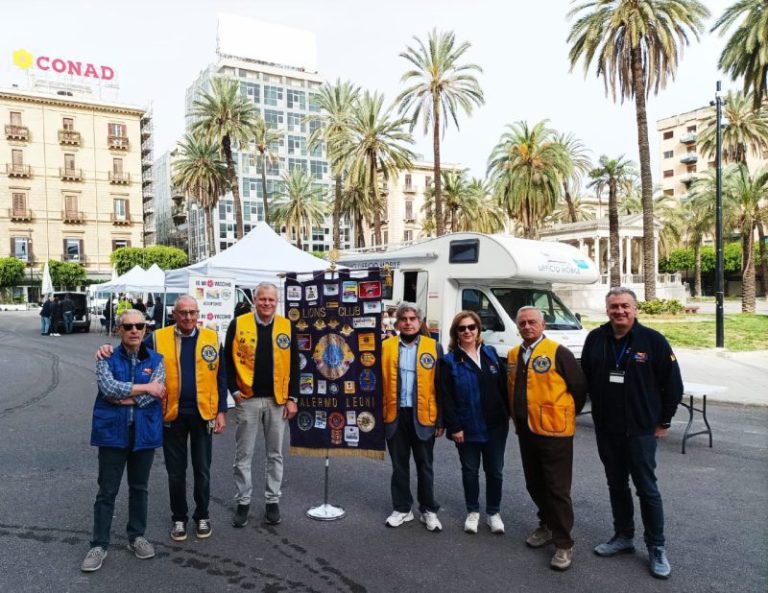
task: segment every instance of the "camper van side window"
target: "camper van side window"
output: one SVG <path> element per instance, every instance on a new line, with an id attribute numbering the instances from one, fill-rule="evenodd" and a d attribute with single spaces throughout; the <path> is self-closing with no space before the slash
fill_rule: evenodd
<path id="1" fill-rule="evenodd" d="M 479 290 L 475 289 L 462 289 L 462 309 L 476 312 L 482 321 L 483 331 L 504 331 L 504 324 L 493 305 L 486 294 Z"/>
<path id="2" fill-rule="evenodd" d="M 467 240 L 461 240 L 451 241 L 449 248 L 449 264 L 460 264 L 477 263 L 479 260 L 479 239 L 469 239 Z"/>

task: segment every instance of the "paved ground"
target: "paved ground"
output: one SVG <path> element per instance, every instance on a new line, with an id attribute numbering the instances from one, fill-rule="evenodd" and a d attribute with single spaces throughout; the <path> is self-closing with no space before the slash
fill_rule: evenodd
<path id="1" fill-rule="evenodd" d="M 768 407 L 712 404 L 709 411 L 715 437 L 712 450 L 701 436 L 690 440 L 687 455 L 679 454 L 684 415 L 678 412 L 670 439 L 659 444 L 659 480 L 664 496 L 673 577 L 666 583 L 650 578 L 638 533 L 638 554 L 614 559 L 599 559 L 589 550 L 611 532 L 607 490 L 595 447 L 591 419 L 580 417 L 575 446 L 576 559 L 572 570 L 561 574 L 547 569 L 551 550 L 528 550 L 522 540 L 534 524 L 534 510 L 524 490 L 516 441 L 511 437 L 507 450 L 503 506 L 507 535 L 494 537 L 485 529 L 474 537 L 462 533 L 463 507 L 458 458 L 452 445 L 443 439 L 436 445 L 436 484 L 445 531 L 432 535 L 415 523 L 393 531 L 382 526 L 389 509 L 389 463 L 358 459 L 331 460 L 331 499 L 348 510 L 345 520 L 325 524 L 306 519 L 303 512 L 322 497 L 322 460 L 287 456 L 282 525 L 270 528 L 253 519 L 245 530 L 228 527 L 231 510 L 233 434 L 230 430 L 216 440 L 213 467 L 212 539 L 172 543 L 168 537 L 167 489 L 161 453 L 157 455 L 151 477 L 148 537 L 157 544 L 158 558 L 139 562 L 125 550 L 126 495 L 120 492 L 113 529 L 113 546 L 102 570 L 86 576 L 78 568 L 89 543 L 93 498 L 96 491 L 96 451 L 89 447 L 90 413 L 95 393 L 92 352 L 105 338 L 94 334 L 47 338 L 39 336 L 35 313 L 0 313 L 0 475 L 0 592 L 133 592 L 290 591 L 354 593 L 508 591 L 555 592 L 762 592 L 768 590 Z M 765 374 L 748 381 L 754 390 L 768 391 Z M 253 474 L 257 492 L 264 484 L 259 466 Z M 742 368 L 727 358 L 718 360 L 730 370 Z M 710 377 L 695 375 L 687 379 L 705 383 Z M 699 370 L 711 366 L 702 359 Z"/>

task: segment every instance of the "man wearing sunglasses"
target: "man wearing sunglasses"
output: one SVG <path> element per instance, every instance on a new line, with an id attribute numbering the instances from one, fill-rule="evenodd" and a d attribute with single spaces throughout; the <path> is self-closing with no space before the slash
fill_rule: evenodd
<path id="1" fill-rule="evenodd" d="M 94 523 L 91 547 L 81 565 L 81 571 L 88 572 L 98 571 L 107 555 L 115 501 L 126 467 L 129 492 L 129 506 L 127 530 L 129 548 L 140 560 L 155 556 L 154 546 L 144 538 L 147 519 L 148 482 L 155 449 L 162 446 L 162 401 L 165 395 L 165 372 L 162 356 L 148 348 L 142 342 L 146 326 L 142 312 L 128 309 L 118 319 L 118 332 L 122 342 L 110 355 L 97 361 L 96 372 L 98 391 L 93 411 L 91 444 L 98 447 L 99 488 L 94 507 Z"/>
<path id="2" fill-rule="evenodd" d="M 195 524 L 195 534 L 198 539 L 208 538 L 213 533 L 209 512 L 210 490 L 210 469 L 212 457 L 212 433 L 219 434 L 226 428 L 226 367 L 221 362 L 221 349 L 217 333 L 210 329 L 198 326 L 199 309 L 196 299 L 188 294 L 177 299 L 173 309 L 174 325 L 157 330 L 145 339 L 146 346 L 155 350 L 163 356 L 165 363 L 167 397 L 163 410 L 163 451 L 168 478 L 172 525 L 170 536 L 175 541 L 187 540 L 188 509 L 186 480 L 188 448 L 191 454 L 195 508 L 192 518 Z M 100 347 L 99 355 L 107 355 L 111 348 L 107 345 Z"/>
<path id="3" fill-rule="evenodd" d="M 547 338 L 544 334 L 545 324 L 542 312 L 534 306 L 524 306 L 517 311 L 516 322 L 523 343 L 508 352 L 508 392 L 510 399 L 510 409 L 518 437 L 521 457 L 527 489 L 538 510 L 539 526 L 525 539 L 528 547 L 537 548 L 553 543 L 556 549 L 549 566 L 556 570 L 567 570 L 572 564 L 574 542 L 571 535 L 574 520 L 571 493 L 573 457 L 573 439 L 576 415 L 584 406 L 586 399 L 586 379 L 573 354 L 565 347 Z"/>
<path id="4" fill-rule="evenodd" d="M 410 457 L 412 452 L 416 466 L 418 483 L 417 490 L 421 521 L 429 532 L 439 532 L 443 528 L 437 516 L 439 506 L 434 497 L 433 454 L 435 436 L 441 436 L 444 431 L 439 425 L 438 403 L 435 384 L 436 378 L 436 362 L 443 352 L 436 340 L 422 333 L 422 318 L 418 307 L 411 303 L 401 303 L 395 313 L 398 335 L 388 338 L 382 344 L 382 376 L 384 396 L 384 418 L 387 447 L 392 461 L 391 491 L 393 510 L 384 524 L 393 528 L 415 519 L 412 511 L 413 499 L 410 488 Z"/>

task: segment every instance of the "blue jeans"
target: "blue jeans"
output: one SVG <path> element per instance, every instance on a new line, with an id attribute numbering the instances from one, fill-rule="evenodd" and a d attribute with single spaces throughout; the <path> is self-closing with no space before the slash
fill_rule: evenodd
<path id="1" fill-rule="evenodd" d="M 164 429 L 163 449 L 168 479 L 172 521 L 188 522 L 188 509 L 186 493 L 187 445 L 189 440 L 193 473 L 193 496 L 195 504 L 194 520 L 209 519 L 210 481 L 210 469 L 212 454 L 212 436 L 207 427 L 207 422 L 197 415 L 181 414 Z"/>
<path id="2" fill-rule="evenodd" d="M 100 546 L 106 550 L 110 541 L 110 533 L 115 501 L 122 479 L 123 473 L 127 465 L 127 479 L 129 490 L 129 516 L 127 526 L 128 539 L 132 543 L 138 536 L 143 536 L 146 528 L 148 504 L 148 482 L 155 450 L 132 451 L 134 440 L 134 432 L 132 426 L 129 435 L 129 447 L 124 449 L 108 447 L 99 447 L 98 457 L 99 469 L 98 483 L 99 488 L 94 507 L 94 517 L 93 536 L 90 547 Z"/>
<path id="3" fill-rule="evenodd" d="M 51 318 L 47 316 L 41 316 L 41 334 L 46 335 L 49 333 L 51 325 Z"/>
<path id="4" fill-rule="evenodd" d="M 65 333 L 72 333 L 73 330 L 74 312 L 70 311 L 64 311 L 63 314 L 63 319 L 65 327 Z"/>
<path id="5" fill-rule="evenodd" d="M 665 546 L 663 505 L 655 474 L 656 463 L 655 459 L 656 439 L 654 435 L 628 436 L 620 434 L 611 434 L 597 431 L 596 435 L 599 456 L 604 466 L 607 480 L 613 517 L 615 534 L 630 539 L 634 537 L 634 512 L 632 495 L 629 485 L 630 475 L 640 501 L 641 515 L 644 527 L 644 539 L 647 546 Z"/>
<path id="6" fill-rule="evenodd" d="M 499 512 L 502 492 L 504 456 L 509 427 L 507 423 L 497 428 L 489 429 L 489 440 L 483 443 L 475 442 L 465 442 L 457 445 L 462 471 L 462 480 L 467 512 L 478 512 L 480 508 L 479 501 L 479 470 L 481 458 L 486 482 L 486 514 L 491 515 Z"/>

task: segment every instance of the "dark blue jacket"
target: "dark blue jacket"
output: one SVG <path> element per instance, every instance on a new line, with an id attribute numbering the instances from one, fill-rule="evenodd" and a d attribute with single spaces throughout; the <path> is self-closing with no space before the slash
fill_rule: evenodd
<path id="1" fill-rule="evenodd" d="M 489 438 L 489 429 L 508 425 L 509 415 L 506 391 L 506 375 L 493 348 L 482 344 L 480 351 L 482 371 L 460 348 L 450 352 L 440 359 L 440 366 L 438 372 L 438 389 L 441 399 L 441 408 L 443 412 L 443 421 L 448 437 L 463 430 L 465 442 L 487 442 Z"/>
<path id="2" fill-rule="evenodd" d="M 163 430 L 163 416 L 162 407 L 158 399 L 145 407 L 116 405 L 107 400 L 99 389 L 93 409 L 91 445 L 102 447 L 127 448 L 129 440 L 129 425 L 130 409 L 133 410 L 135 432 L 134 451 L 158 448 L 162 446 Z M 131 377 L 131 361 L 122 346 L 118 346 L 111 357 L 107 360 L 115 380 L 137 384 L 149 383 L 153 372 L 162 361 L 162 356 L 156 352 L 141 345 L 138 355 L 138 363 Z"/>

